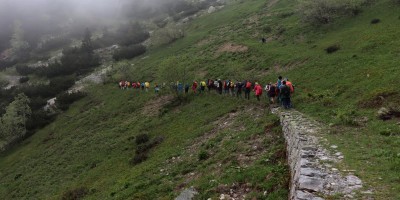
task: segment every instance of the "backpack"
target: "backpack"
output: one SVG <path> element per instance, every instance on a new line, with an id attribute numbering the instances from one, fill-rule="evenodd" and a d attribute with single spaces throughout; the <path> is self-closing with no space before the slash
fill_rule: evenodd
<path id="1" fill-rule="evenodd" d="M 251 82 L 247 82 L 246 84 L 246 88 L 249 89 L 251 88 L 252 84 Z"/>

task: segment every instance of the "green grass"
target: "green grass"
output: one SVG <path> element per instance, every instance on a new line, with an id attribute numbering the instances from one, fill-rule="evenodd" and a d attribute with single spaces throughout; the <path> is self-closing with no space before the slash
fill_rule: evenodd
<path id="1" fill-rule="evenodd" d="M 194 20 L 185 30 L 185 37 L 168 46 L 154 48 L 140 58 L 115 64 L 111 79 L 115 81 L 124 78 L 164 82 L 160 73 L 162 67 L 186 66 L 192 75 L 188 80 L 210 78 L 251 79 L 264 83 L 276 80 L 277 75 L 289 77 L 296 86 L 294 102 L 296 108 L 330 127 L 330 132 L 323 135 L 332 144 L 336 144 L 346 157 L 338 168 L 355 170 L 355 174 L 364 181 L 364 190 L 373 189 L 375 199 L 399 199 L 400 181 L 399 161 L 400 144 L 398 120 L 381 121 L 374 116 L 380 106 L 397 103 L 400 92 L 397 86 L 399 55 L 399 7 L 394 6 L 388 1 L 379 1 L 367 7 L 357 16 L 343 18 L 330 25 L 315 27 L 302 23 L 295 11 L 296 1 L 281 0 L 274 4 L 261 0 L 252 0 L 233 3 L 220 11 Z M 149 99 L 156 99 L 152 94 L 135 95 L 130 92 L 117 90 L 114 84 L 90 88 L 88 97 L 76 103 L 53 123 L 0 158 L 0 195 L 6 199 L 38 198 L 43 199 L 58 199 L 65 191 L 85 186 L 89 192 L 87 199 L 173 199 L 183 187 L 194 186 L 200 191 L 199 199 L 216 198 L 224 191 L 224 185 L 240 184 L 240 188 L 248 188 L 252 191 L 249 197 L 276 199 L 287 199 L 287 169 L 282 158 L 283 140 L 278 127 L 265 131 L 263 127 L 276 121 L 273 116 L 265 115 L 257 120 L 249 112 L 235 118 L 233 125 L 235 131 L 222 129 L 213 137 L 200 142 L 193 143 L 216 128 L 212 123 L 234 110 L 242 110 L 250 105 L 242 101 L 213 95 L 207 96 L 190 97 L 186 104 L 176 107 L 166 107 L 162 116 L 150 117 L 142 114 L 141 109 Z M 141 133 L 146 133 L 153 137 L 161 135 L 166 138 L 164 142 L 150 151 L 148 160 L 136 166 L 129 166 L 129 160 L 134 156 L 135 146 L 133 137 Z M 252 141 L 260 137 L 265 151 L 244 169 L 237 156 L 252 149 L 245 141 Z M 227 43 L 247 46 L 249 51 L 241 53 L 216 53 L 220 46 Z M 367 107 L 362 106 L 385 93 L 394 93 L 381 104 Z M 340 46 L 340 50 L 332 54 L 327 54 L 324 49 L 335 44 Z M 272 39 L 266 44 L 260 44 L 259 39 L 263 36 Z M 369 21 L 378 17 L 382 23 L 371 25 Z M 165 59 L 176 58 L 178 62 L 165 64 Z M 172 162 L 173 157 L 182 159 L 182 162 Z M 265 190 L 269 193 L 268 197 L 261 196 Z M 201 46 L 199 42 L 205 40 L 209 41 Z M 200 161 L 199 154 L 207 155 Z M 187 151 L 195 145 L 194 152 Z M 244 123 L 245 129 L 239 129 Z"/>

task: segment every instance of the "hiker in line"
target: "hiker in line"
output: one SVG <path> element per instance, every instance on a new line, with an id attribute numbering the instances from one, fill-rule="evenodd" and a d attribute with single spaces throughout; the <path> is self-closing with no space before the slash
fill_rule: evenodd
<path id="1" fill-rule="evenodd" d="M 254 91 L 258 101 L 260 101 L 260 96 L 262 96 L 263 90 L 261 86 L 261 85 L 256 82 L 255 84 Z"/>
<path id="2" fill-rule="evenodd" d="M 270 98 L 269 95 L 269 91 L 272 84 L 270 81 L 265 87 L 264 89 L 266 93 L 266 97 L 269 101 Z"/>
<path id="3" fill-rule="evenodd" d="M 277 102 L 280 104 L 282 104 L 281 99 L 280 93 L 280 89 L 282 85 L 282 76 L 279 76 L 276 84 L 277 88 L 277 97 L 278 95 Z"/>
<path id="4" fill-rule="evenodd" d="M 141 83 L 138 81 L 136 84 L 137 89 L 140 89 Z"/>
<path id="5" fill-rule="evenodd" d="M 200 84 L 200 93 L 204 93 L 205 89 L 207 85 L 205 81 L 201 81 Z"/>
<path id="6" fill-rule="evenodd" d="M 250 94 L 252 86 L 252 83 L 250 81 L 246 80 L 245 81 L 245 99 L 251 100 L 250 99 Z"/>
<path id="7" fill-rule="evenodd" d="M 137 83 L 133 81 L 132 84 L 132 88 L 135 89 L 137 88 Z"/>
<path id="8" fill-rule="evenodd" d="M 264 38 L 261 38 L 261 41 L 263 44 L 266 43 L 266 38 L 262 37 Z"/>
<path id="9" fill-rule="evenodd" d="M 235 88 L 236 86 L 236 95 L 238 99 L 239 97 L 242 98 L 242 90 L 243 86 L 242 81 L 241 83 L 238 79 L 236 83 L 236 84 Z"/>
<path id="10" fill-rule="evenodd" d="M 289 86 L 286 85 L 286 81 L 282 81 L 282 84 L 280 88 L 280 98 L 282 102 L 283 107 L 286 109 L 292 108 L 291 107 L 291 103 L 290 94 L 291 94 Z"/>
<path id="11" fill-rule="evenodd" d="M 213 87 L 214 81 L 210 79 L 208 79 L 207 84 L 208 92 L 210 92 Z"/>
<path id="12" fill-rule="evenodd" d="M 146 81 L 145 84 L 145 89 L 147 93 L 150 87 L 150 83 Z"/>
<path id="13" fill-rule="evenodd" d="M 184 90 L 183 85 L 183 84 L 179 82 L 178 82 L 177 86 L 177 90 L 179 94 L 182 94 L 183 92 L 183 88 Z"/>
<path id="14" fill-rule="evenodd" d="M 271 84 L 271 85 L 268 91 L 269 100 L 270 104 L 274 104 L 275 102 L 276 93 L 277 89 L 275 84 Z"/>
<path id="15" fill-rule="evenodd" d="M 155 93 L 158 94 L 160 89 L 157 83 L 155 85 Z"/>
<path id="16" fill-rule="evenodd" d="M 186 83 L 185 86 L 185 94 L 188 94 L 190 86 L 188 86 L 190 85 Z"/>
<path id="17" fill-rule="evenodd" d="M 286 84 L 290 89 L 292 95 L 294 92 L 294 87 L 292 83 L 290 82 L 288 78 L 285 78 Z"/>
<path id="18" fill-rule="evenodd" d="M 130 89 L 131 83 L 128 81 L 126 81 L 126 88 L 129 89 Z"/>
<path id="19" fill-rule="evenodd" d="M 221 94 L 222 96 L 223 84 L 222 82 L 219 78 L 218 80 L 218 90 L 219 94 Z"/>
<path id="20" fill-rule="evenodd" d="M 224 95 L 228 95 L 229 93 L 229 80 L 225 80 L 223 83 Z"/>
<path id="21" fill-rule="evenodd" d="M 142 81 L 141 86 L 142 91 L 144 91 L 145 87 L 145 83 L 143 82 Z"/>
<path id="22" fill-rule="evenodd" d="M 230 81 L 229 85 L 230 87 L 230 93 L 233 98 L 235 95 L 235 85 L 233 81 Z"/>
<path id="23" fill-rule="evenodd" d="M 123 89 L 124 85 L 124 81 L 120 81 L 119 84 L 120 89 Z"/>
<path id="24" fill-rule="evenodd" d="M 198 85 L 197 81 L 194 80 L 192 86 L 193 93 L 196 94 L 197 89 Z"/>

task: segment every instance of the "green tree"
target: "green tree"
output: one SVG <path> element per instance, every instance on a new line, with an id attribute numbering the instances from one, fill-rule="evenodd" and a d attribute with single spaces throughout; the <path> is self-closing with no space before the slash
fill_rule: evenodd
<path id="1" fill-rule="evenodd" d="M 87 28 L 85 31 L 83 40 L 82 41 L 81 50 L 84 52 L 89 54 L 93 54 L 93 50 L 94 50 L 93 46 L 92 39 L 91 40 L 92 35 L 89 29 Z"/>
<path id="2" fill-rule="evenodd" d="M 6 112 L 0 120 L 1 129 L 0 130 L 0 137 L 4 140 L 10 142 L 18 138 L 25 136 L 26 132 L 26 123 L 31 115 L 31 110 L 29 106 L 30 101 L 28 97 L 24 94 L 20 94 L 16 96 L 14 101 L 7 106 Z"/>
<path id="3" fill-rule="evenodd" d="M 14 55 L 18 56 L 22 56 L 20 55 L 27 52 L 26 51 L 30 48 L 29 43 L 24 40 L 24 32 L 21 26 L 22 26 L 21 23 L 22 22 L 16 21 L 14 23 L 14 32 L 11 38 L 10 42 Z"/>

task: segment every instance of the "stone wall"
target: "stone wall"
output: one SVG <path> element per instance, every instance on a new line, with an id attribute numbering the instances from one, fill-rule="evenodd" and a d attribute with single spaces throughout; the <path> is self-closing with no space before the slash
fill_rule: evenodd
<path id="1" fill-rule="evenodd" d="M 362 188 L 362 183 L 360 179 L 349 172 L 343 172 L 333 167 L 344 158 L 341 152 L 337 152 L 337 146 L 333 145 L 327 151 L 326 144 L 326 140 L 322 138 L 320 133 L 323 131 L 322 126 L 316 122 L 307 118 L 300 113 L 294 110 L 284 110 L 277 108 L 272 110 L 273 113 L 279 115 L 287 145 L 288 158 L 288 162 L 291 172 L 291 178 L 289 200 L 321 200 L 332 195 L 337 195 L 345 199 L 355 198 L 355 190 Z"/>

